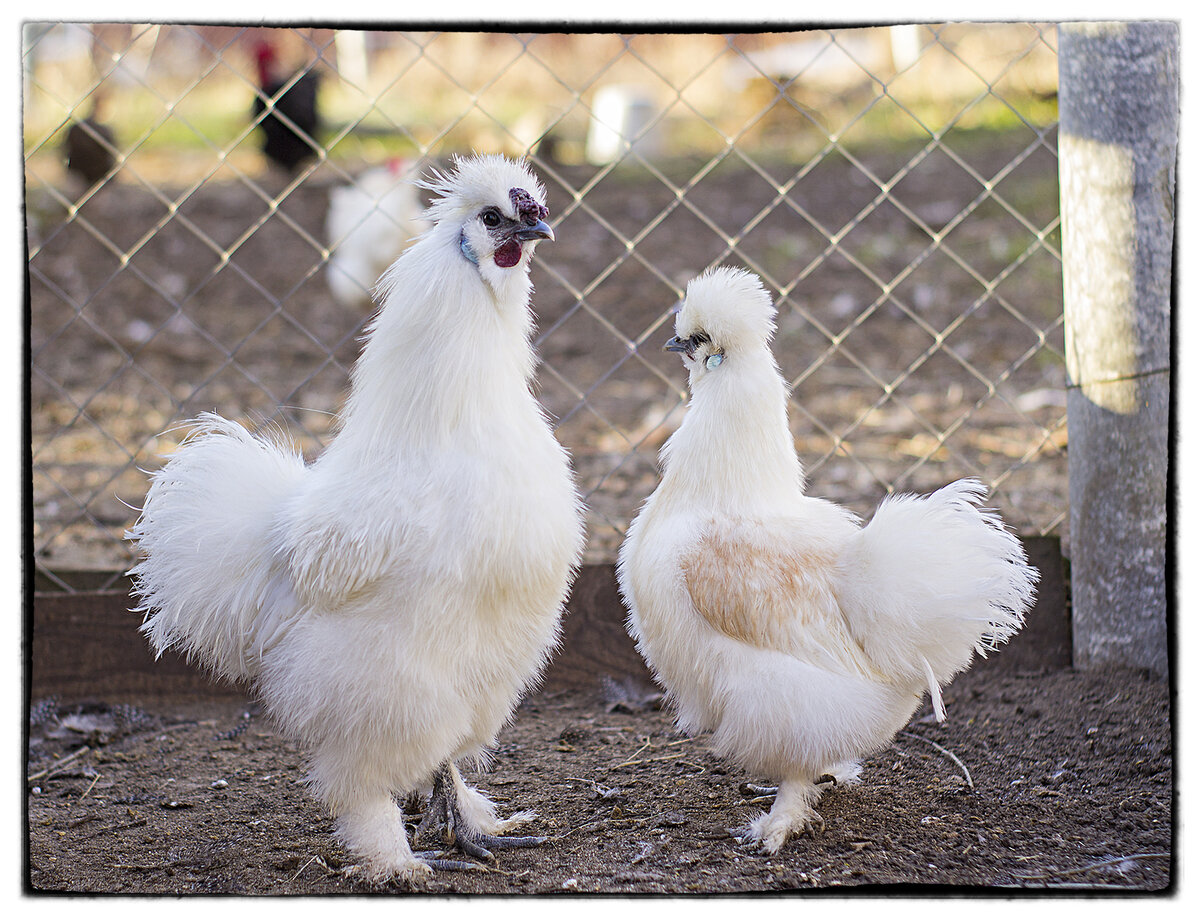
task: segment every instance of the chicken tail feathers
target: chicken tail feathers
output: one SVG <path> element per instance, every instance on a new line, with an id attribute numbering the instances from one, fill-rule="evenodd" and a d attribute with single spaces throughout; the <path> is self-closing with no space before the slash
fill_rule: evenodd
<path id="1" fill-rule="evenodd" d="M 1022 545 L 993 512 L 979 507 L 986 493 L 982 483 L 966 478 L 926 496 L 889 496 L 848 547 L 839 566 L 838 596 L 852 633 L 880 670 L 919 686 L 928 685 L 938 719 L 945 718 L 939 687 L 969 665 L 972 655 L 996 649 L 1019 630 L 1034 599 L 1038 573 L 1028 562 Z"/>
<path id="2" fill-rule="evenodd" d="M 931 666 L 925 657 L 921 656 L 920 660 L 923 666 L 930 693 L 931 702 L 935 717 L 938 722 L 945 722 L 946 712 L 942 697 L 940 684 Z"/>
<path id="3" fill-rule="evenodd" d="M 287 588 L 275 565 L 271 531 L 281 503 L 297 488 L 306 468 L 300 455 L 221 417 L 206 413 L 195 420 L 195 426 L 166 465 L 154 474 L 140 517 L 125 536 L 136 543 L 141 559 L 128 573 L 134 578 L 133 596 L 140 603 L 133 611 L 145 614 L 141 629 L 158 655 L 172 647 L 231 681 L 253 677 L 255 637 L 265 626 L 276 627 Z"/>

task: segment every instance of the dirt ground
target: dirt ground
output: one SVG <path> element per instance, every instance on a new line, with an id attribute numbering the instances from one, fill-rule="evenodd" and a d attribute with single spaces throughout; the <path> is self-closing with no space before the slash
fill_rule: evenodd
<path id="1" fill-rule="evenodd" d="M 649 688 L 624 677 L 589 692 L 535 693 L 502 734 L 490 768 L 466 775 L 499 802 L 504 813 L 531 808 L 539 814 L 529 831 L 550 837 L 541 847 L 501 852 L 497 862 L 474 871 L 441 872 L 417 887 L 371 884 L 353 874 L 351 858 L 332 837 L 332 820 L 305 791 L 303 751 L 279 736 L 250 702 L 203 702 L 148 708 L 92 702 L 37 701 L 31 721 L 28 772 L 29 887 L 36 892 L 199 894 L 516 894 L 788 892 L 821 889 L 993 892 L 1006 889 L 1166 892 L 1174 879 L 1173 745 L 1168 685 L 1130 670 L 1012 674 L 994 662 L 960 676 L 945 692 L 949 720 L 938 725 L 926 706 L 888 748 L 867 759 L 860 785 L 831 789 L 818 806 L 827 827 L 817 838 L 795 838 L 773 857 L 741 847 L 731 833 L 769 804 L 745 786 L 757 778 L 715 758 L 702 737 L 679 735 Z"/>

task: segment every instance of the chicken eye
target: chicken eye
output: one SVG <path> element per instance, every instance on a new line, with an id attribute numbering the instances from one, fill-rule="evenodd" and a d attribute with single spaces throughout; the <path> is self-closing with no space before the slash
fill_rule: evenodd
<path id="1" fill-rule="evenodd" d="M 489 208 L 481 213 L 481 219 L 485 227 L 489 229 L 495 229 L 501 224 L 502 218 L 501 214 L 494 208 Z"/>

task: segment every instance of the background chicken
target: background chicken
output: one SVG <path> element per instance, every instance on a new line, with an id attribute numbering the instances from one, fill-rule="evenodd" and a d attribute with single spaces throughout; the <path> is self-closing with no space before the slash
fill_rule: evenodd
<path id="1" fill-rule="evenodd" d="M 104 98 L 97 94 L 89 114 L 85 118 L 73 121 L 67 131 L 63 145 L 65 165 L 70 174 L 77 176 L 86 188 L 90 188 L 105 178 L 112 170 L 116 163 L 116 140 L 112 128 L 103 121 Z"/>
<path id="2" fill-rule="evenodd" d="M 253 103 L 253 114 L 262 132 L 262 151 L 272 163 L 290 172 L 317 154 L 314 145 L 320 122 L 317 104 L 319 81 L 319 74 L 311 69 L 297 75 L 283 75 L 278 72 L 278 55 L 269 42 L 259 41 L 254 48 L 259 88 Z"/>
<path id="3" fill-rule="evenodd" d="M 691 399 L 685 420 L 662 449 L 663 479 L 629 528 L 618 563 L 621 591 L 630 609 L 629 630 L 677 709 L 680 726 L 689 731 L 711 730 L 714 748 L 752 772 L 780 782 L 774 807 L 750 823 L 743 837 L 772 854 L 795 832 L 814 832 L 824 825 L 813 807 L 820 795 L 819 782 L 856 780 L 861 757 L 887 745 L 930 690 L 938 718 L 944 717 L 939 687 L 969 665 L 973 652 L 995 647 L 1019 629 L 1033 598 L 1037 576 L 1017 539 L 991 514 L 978 510 L 984 489 L 976 481 L 959 481 L 925 497 L 897 496 L 886 498 L 865 528 L 845 508 L 804 495 L 804 477 L 787 424 L 786 387 L 769 348 L 775 309 L 758 279 L 740 270 L 717 269 L 691 282 L 667 349 L 681 353 L 689 370 Z"/>
<path id="4" fill-rule="evenodd" d="M 383 306 L 370 325 L 337 438 L 309 467 L 293 452 L 216 415 L 206 415 L 152 482 L 141 517 L 129 534 L 144 557 L 133 570 L 145 632 L 157 652 L 174 646 L 228 679 L 251 681 L 279 727 L 311 748 L 310 781 L 316 795 L 334 811 L 339 836 L 376 878 L 422 874 L 441 864 L 414 856 L 394 796 L 433 786 L 424 828 L 452 831 L 462 849 L 484 858 L 497 845 L 538 843 L 540 839 L 491 836 L 528 816 L 500 821 L 490 800 L 464 784 L 455 763 L 486 750 L 556 643 L 563 600 L 582 549 L 582 518 L 567 459 L 533 396 L 529 262 L 536 242 L 552 238 L 542 187 L 524 166 L 499 157 L 459 161 L 450 176 L 434 175 L 433 229 L 399 259 L 383 281 Z"/>
<path id="5" fill-rule="evenodd" d="M 332 188 L 326 222 L 326 233 L 331 252 L 327 272 L 327 280 L 332 293 L 341 304 L 353 307 L 369 303 L 375 285 L 385 270 L 417 235 L 427 228 L 413 175 L 413 163 L 395 157 L 384 165 L 365 171 L 350 184 Z"/>

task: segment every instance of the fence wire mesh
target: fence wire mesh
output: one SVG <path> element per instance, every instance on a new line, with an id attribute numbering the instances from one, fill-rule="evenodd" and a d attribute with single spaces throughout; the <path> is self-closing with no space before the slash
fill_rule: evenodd
<path id="1" fill-rule="evenodd" d="M 629 519 L 656 482 L 658 449 L 680 419 L 686 400 L 684 371 L 660 349 L 686 281 L 713 264 L 740 264 L 760 274 L 780 304 L 776 356 L 792 388 L 791 421 L 812 491 L 866 514 L 888 490 L 925 490 L 964 475 L 981 477 L 1006 520 L 1022 534 L 1061 534 L 1066 524 L 1066 427 L 1057 171 L 1056 36 L 1053 25 L 1007 23 L 903 26 L 743 34 L 519 34 L 61 23 L 24 26 L 24 127 L 28 268 L 33 543 L 38 584 L 71 590 L 111 585 L 131 560 L 122 536 L 146 490 L 146 475 L 181 438 L 180 422 L 207 409 L 257 425 L 277 422 L 311 456 L 329 439 L 367 318 L 375 247 L 392 259 L 418 227 L 416 191 L 395 178 L 472 150 L 528 156 L 547 187 L 557 241 L 539 248 L 534 270 L 540 395 L 572 455 L 590 516 L 588 560 L 612 560 Z M 282 166 L 265 155 L 262 141 L 273 122 L 301 143 L 299 162 Z M 315 122 L 291 102 L 311 80 L 317 86 Z M 266 83 L 259 67 L 273 61 L 281 84 Z"/>

